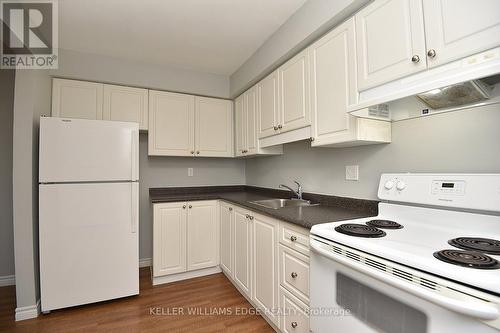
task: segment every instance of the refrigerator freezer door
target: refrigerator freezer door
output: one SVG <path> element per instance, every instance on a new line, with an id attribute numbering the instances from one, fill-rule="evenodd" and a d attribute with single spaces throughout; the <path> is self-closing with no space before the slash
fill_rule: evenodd
<path id="1" fill-rule="evenodd" d="M 39 181 L 45 183 L 104 181 L 121 181 L 138 180 L 138 155 L 138 138 L 139 132 L 137 123 L 91 120 L 41 117 L 40 124 Z"/>
<path id="2" fill-rule="evenodd" d="M 40 197 L 39 234 L 41 302 L 42 310 L 46 311 L 138 294 L 139 290 L 138 249 L 138 183 L 119 183 L 51 184 L 42 184 L 39 188 Z"/>

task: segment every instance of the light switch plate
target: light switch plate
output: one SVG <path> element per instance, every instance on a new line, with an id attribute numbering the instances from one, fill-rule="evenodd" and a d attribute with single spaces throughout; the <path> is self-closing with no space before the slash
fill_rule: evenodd
<path id="1" fill-rule="evenodd" d="M 192 177 L 193 175 L 193 168 L 188 168 L 188 177 Z"/>
<path id="2" fill-rule="evenodd" d="M 347 180 L 351 180 L 358 181 L 359 179 L 359 166 L 357 165 L 350 165 L 345 167 L 345 179 Z"/>

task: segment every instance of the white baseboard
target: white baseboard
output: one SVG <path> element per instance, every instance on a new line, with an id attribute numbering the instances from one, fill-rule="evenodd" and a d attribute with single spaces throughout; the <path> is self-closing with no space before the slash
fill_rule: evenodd
<path id="1" fill-rule="evenodd" d="M 139 267 L 141 268 L 146 267 L 150 267 L 152 264 L 152 259 L 150 258 L 142 258 L 140 259 L 139 260 Z"/>
<path id="2" fill-rule="evenodd" d="M 0 276 L 0 287 L 7 286 L 15 285 L 15 275 L 10 275 L 6 276 Z"/>
<path id="3" fill-rule="evenodd" d="M 40 313 L 40 300 L 38 300 L 36 304 L 31 306 L 19 307 L 15 309 L 15 320 L 18 321 L 30 319 L 38 317 Z"/>
<path id="4" fill-rule="evenodd" d="M 153 285 L 157 285 L 167 283 L 199 277 L 213 274 L 220 273 L 222 269 L 218 266 L 214 266 L 216 267 L 211 267 L 197 270 L 164 276 L 157 277 L 153 277 Z"/>

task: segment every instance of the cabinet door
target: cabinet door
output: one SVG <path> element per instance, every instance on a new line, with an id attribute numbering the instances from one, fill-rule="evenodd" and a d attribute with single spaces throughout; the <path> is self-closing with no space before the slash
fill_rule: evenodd
<path id="1" fill-rule="evenodd" d="M 74 118 L 98 120 L 103 119 L 103 84 L 91 82 L 73 80 L 59 79 L 53 79 L 52 96 L 52 117 Z"/>
<path id="2" fill-rule="evenodd" d="M 234 209 L 234 269 L 233 267 L 234 275 L 234 280 L 241 291 L 245 293 L 249 297 L 251 297 L 251 249 L 252 239 L 251 222 L 245 211 L 238 209 Z"/>
<path id="3" fill-rule="evenodd" d="M 232 105 L 232 101 L 214 98 L 196 97 L 195 118 L 195 138 L 196 156 L 223 157 L 233 157 L 233 128 Z"/>
<path id="4" fill-rule="evenodd" d="M 350 129 L 350 116 L 347 112 L 347 105 L 357 102 L 354 23 L 354 18 L 352 18 L 341 25 L 309 47 L 310 57 L 310 91 L 312 119 L 312 132 L 314 145 L 340 142 L 348 133 Z"/>
<path id="5" fill-rule="evenodd" d="M 185 202 L 178 202 L 174 203 L 169 203 L 153 204 L 153 276 L 155 277 L 177 273 L 186 272 L 186 245 L 187 215 Z"/>
<path id="6" fill-rule="evenodd" d="M 245 94 L 241 94 L 235 101 L 235 127 L 236 147 L 235 156 L 243 156 L 246 148 L 246 117 Z"/>
<path id="7" fill-rule="evenodd" d="M 359 89 L 362 90 L 382 84 L 407 75 L 426 69 L 424 29 L 422 5 L 421 0 L 376 0 L 355 15 L 358 68 L 358 79 Z"/>
<path id="8" fill-rule="evenodd" d="M 194 156 L 194 96 L 167 92 L 155 91 L 149 90 L 149 120 L 148 147 L 149 155 L 182 156 Z"/>
<path id="9" fill-rule="evenodd" d="M 116 121 L 137 122 L 140 130 L 147 130 L 148 126 L 148 90 L 146 89 L 137 88 L 113 85 L 104 85 L 103 94 L 104 103 L 103 106 L 103 119 Z"/>
<path id="10" fill-rule="evenodd" d="M 225 203 L 221 203 L 220 206 L 220 263 L 221 267 L 229 276 L 233 277 L 233 235 L 234 229 L 233 212 L 233 208 L 229 205 Z"/>
<path id="11" fill-rule="evenodd" d="M 252 245 L 253 253 L 252 279 L 253 283 L 252 294 L 252 298 L 260 310 L 269 311 L 265 314 L 277 325 L 279 325 L 279 316 L 271 310 L 279 308 L 279 295 L 278 290 L 279 286 L 278 275 L 278 257 L 277 253 L 278 241 L 278 223 L 272 219 L 256 216 L 253 220 L 252 224 L 253 236 L 253 241 Z"/>
<path id="12" fill-rule="evenodd" d="M 196 202 L 188 202 L 187 235 L 187 269 L 188 271 L 211 267 L 218 265 L 219 251 L 219 232 L 217 214 L 217 205 L 216 201 L 200 201 Z"/>
<path id="13" fill-rule="evenodd" d="M 257 91 L 255 86 L 248 90 L 245 94 L 246 116 L 246 151 L 245 155 L 256 154 L 258 149 L 257 126 Z"/>
<path id="14" fill-rule="evenodd" d="M 273 135 L 277 133 L 275 129 L 279 122 L 278 95 L 278 72 L 276 70 L 257 84 L 257 94 L 258 98 L 257 107 L 257 126 L 258 138 L 261 138 Z"/>
<path id="15" fill-rule="evenodd" d="M 280 132 L 284 132 L 308 126 L 310 125 L 309 89 L 309 59 L 307 49 L 294 57 L 278 69 L 279 80 L 280 112 Z"/>
<path id="16" fill-rule="evenodd" d="M 479 1 L 461 0 L 424 0 L 425 31 L 428 56 L 428 64 L 430 68 L 495 47 L 500 46 L 500 1 L 496 0 L 483 0 Z M 434 51 L 436 55 L 432 56 Z"/>

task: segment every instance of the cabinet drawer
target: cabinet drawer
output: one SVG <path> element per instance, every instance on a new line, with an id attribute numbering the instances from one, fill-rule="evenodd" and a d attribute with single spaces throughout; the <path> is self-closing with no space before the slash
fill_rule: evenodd
<path id="1" fill-rule="evenodd" d="M 280 287 L 280 296 L 282 313 L 281 320 L 281 332 L 286 333 L 309 333 L 309 322 L 308 307 L 282 287 Z"/>
<path id="2" fill-rule="evenodd" d="M 284 222 L 280 222 L 280 243 L 289 247 L 305 255 L 309 256 L 309 231 L 306 229 Z"/>
<path id="3" fill-rule="evenodd" d="M 309 302 L 309 257 L 301 254 L 282 245 L 281 244 L 279 249 L 280 259 L 280 284 L 302 301 L 308 304 Z"/>

